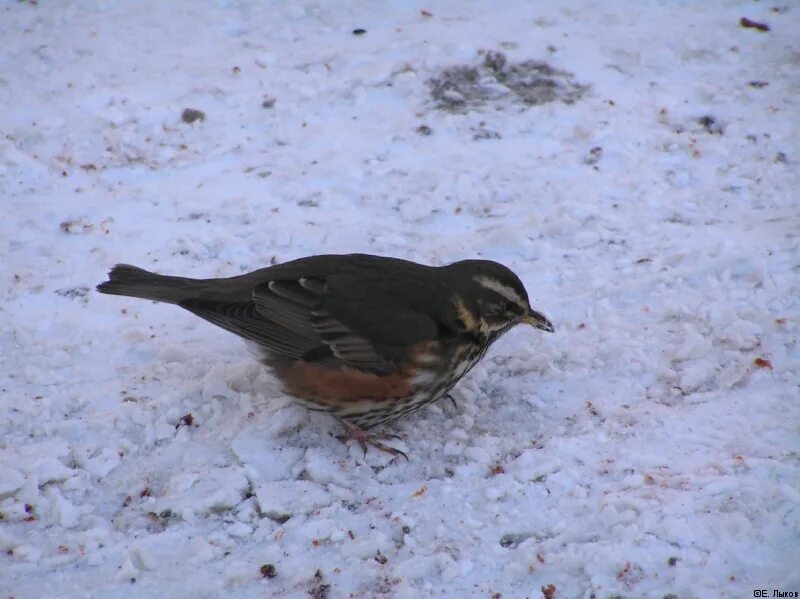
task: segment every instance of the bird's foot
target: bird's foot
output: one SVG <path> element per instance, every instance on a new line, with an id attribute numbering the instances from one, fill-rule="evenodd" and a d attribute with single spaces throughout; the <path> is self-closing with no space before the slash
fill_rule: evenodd
<path id="1" fill-rule="evenodd" d="M 400 436 L 383 432 L 379 433 L 370 433 L 353 423 L 342 419 L 342 423 L 347 433 L 345 441 L 353 440 L 357 442 L 366 455 L 369 446 L 373 447 L 381 451 L 388 453 L 394 457 L 401 456 L 409 461 L 407 455 L 402 451 L 384 444 L 380 440 L 395 439 L 400 439 Z"/>
<path id="2" fill-rule="evenodd" d="M 450 400 L 454 408 L 457 409 L 458 407 L 457 403 L 455 399 L 451 393 L 448 393 L 443 396 Z"/>

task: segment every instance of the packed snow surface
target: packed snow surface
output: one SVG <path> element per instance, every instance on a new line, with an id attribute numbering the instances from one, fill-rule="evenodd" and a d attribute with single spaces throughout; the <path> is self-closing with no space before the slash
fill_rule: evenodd
<path id="1" fill-rule="evenodd" d="M 312 597 L 659 598 L 752 597 L 755 589 L 800 592 L 800 6 L 793 2 L 519 1 L 355 2 L 129 1 L 0 2 L 0 575 L 0 596 L 18 599 L 90 597 Z M 95 293 L 94 287 L 118 261 L 185 277 L 229 276 L 305 255 L 357 251 L 441 264 L 473 256 L 501 261 L 520 275 L 537 307 L 557 325 L 555 335 L 519 327 L 502 339 L 446 400 L 390 427 L 409 462 L 339 441 L 340 424 L 296 405 L 237 338 L 175 307 Z"/>

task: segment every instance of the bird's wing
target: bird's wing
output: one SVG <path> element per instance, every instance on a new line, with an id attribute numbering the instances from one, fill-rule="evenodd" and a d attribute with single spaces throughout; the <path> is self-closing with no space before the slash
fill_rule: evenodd
<path id="1" fill-rule="evenodd" d="M 431 317 L 414 310 L 409 300 L 407 284 L 402 289 L 381 271 L 338 272 L 327 275 L 268 281 L 260 284 L 254 289 L 253 298 L 259 311 L 271 320 L 305 338 L 315 335 L 322 345 L 311 350 L 303 357 L 310 360 L 377 373 L 388 373 L 397 362 L 405 358 L 408 347 L 422 341 L 434 339 L 437 333 L 437 325 Z"/>
<path id="2" fill-rule="evenodd" d="M 370 263 L 365 268 L 351 267 L 360 258 L 352 257 L 344 263 L 337 260 L 331 269 L 305 260 L 265 269 L 237 278 L 237 285 L 249 284 L 249 293 L 223 294 L 223 279 L 212 294 L 180 302 L 181 306 L 219 326 L 256 343 L 269 352 L 291 359 L 303 359 L 332 367 L 346 366 L 354 369 L 380 374 L 388 373 L 407 356 L 407 349 L 416 343 L 436 339 L 439 325 L 434 318 L 415 307 L 426 303 L 424 295 L 430 286 L 412 277 L 392 277 Z"/>

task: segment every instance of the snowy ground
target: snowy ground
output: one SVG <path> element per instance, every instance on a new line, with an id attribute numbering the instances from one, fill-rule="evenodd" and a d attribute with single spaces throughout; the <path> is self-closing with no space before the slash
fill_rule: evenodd
<path id="1" fill-rule="evenodd" d="M 792 2 L 502 2 L 195 2 L 40 2 L 0 2 L 0 348 L 0 596 L 38 597 L 543 597 L 550 584 L 558 597 L 752 597 L 754 589 L 800 592 L 800 198 L 800 6 Z M 411 462 L 342 444 L 337 423 L 293 405 L 237 338 L 172 307 L 96 294 L 93 287 L 117 261 L 189 277 L 226 276 L 308 254 L 365 251 L 438 264 L 476 255 L 502 261 L 522 276 L 537 306 L 557 324 L 555 336 L 515 329 L 456 390 L 457 408 L 444 401 L 395 426 Z M 547 62 L 567 100 L 528 106 L 510 82 L 532 60 Z M 203 110 L 206 120 L 182 122 L 184 108 Z M 742 16 L 770 25 L 769 31 L 740 27 Z"/>

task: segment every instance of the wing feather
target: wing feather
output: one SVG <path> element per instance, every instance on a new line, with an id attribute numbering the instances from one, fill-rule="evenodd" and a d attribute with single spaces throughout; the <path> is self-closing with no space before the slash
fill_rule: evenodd
<path id="1" fill-rule="evenodd" d="M 182 307 L 218 326 L 256 343 L 269 351 L 288 358 L 297 359 L 318 345 L 318 341 L 301 335 L 263 317 L 252 302 L 228 303 L 211 302 L 200 300 L 188 300 L 181 303 Z"/>
<path id="2" fill-rule="evenodd" d="M 354 332 L 328 311 L 325 305 L 327 287 L 324 278 L 300 277 L 296 280 L 275 280 L 260 284 L 254 289 L 253 296 L 254 302 L 264 316 L 284 327 L 302 336 L 315 339 L 329 348 L 332 356 L 338 359 L 340 365 L 373 372 L 390 372 L 392 364 L 379 354 L 368 340 Z"/>

